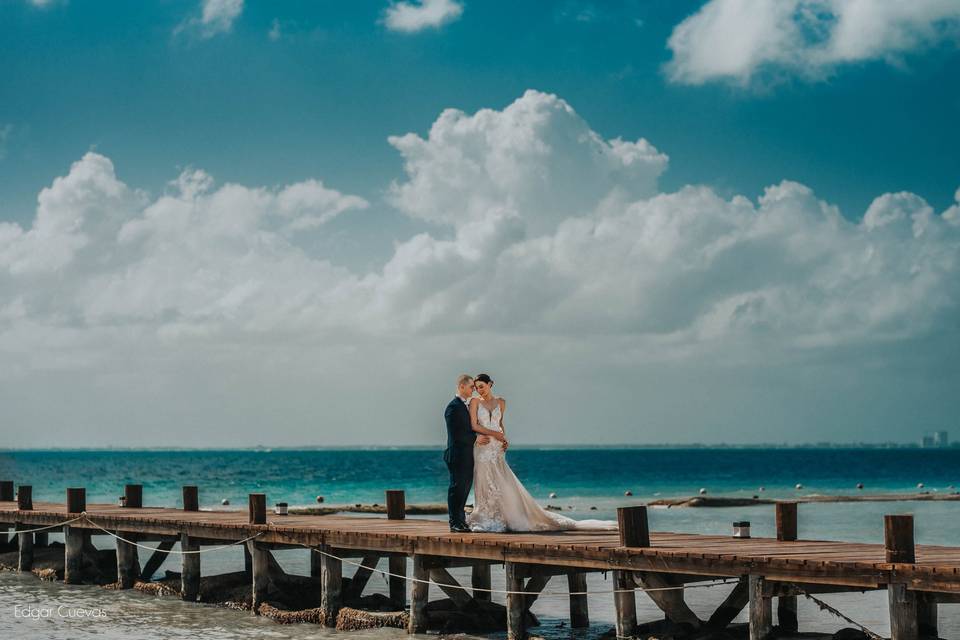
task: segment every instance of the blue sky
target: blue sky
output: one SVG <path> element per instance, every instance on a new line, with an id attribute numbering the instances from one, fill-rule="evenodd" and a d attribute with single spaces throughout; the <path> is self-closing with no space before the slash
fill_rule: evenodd
<path id="1" fill-rule="evenodd" d="M 372 371 L 409 364 L 424 371 L 430 391 L 416 391 L 416 424 L 427 424 L 439 381 L 477 364 L 509 372 L 534 406 L 553 393 L 528 364 L 486 357 L 490 352 L 542 353 L 544 336 L 560 336 L 568 353 L 549 362 L 562 369 L 580 367 L 588 406 L 649 381 L 650 428 L 636 434 L 634 417 L 621 408 L 605 416 L 608 442 L 716 439 L 713 406 L 682 410 L 676 435 L 662 432 L 690 376 L 715 371 L 705 391 L 716 400 L 733 441 L 770 437 L 770 418 L 806 405 L 789 388 L 830 395 L 821 413 L 783 422 L 771 439 L 913 438 L 917 430 L 944 426 L 957 401 L 941 404 L 959 371 L 940 356 L 957 345 L 956 212 L 960 172 L 959 10 L 936 0 L 857 13 L 830 1 L 824 15 L 810 15 L 808 0 L 743 14 L 734 0 L 514 3 L 464 0 L 320 2 L 7 0 L 0 4 L 0 211 L 9 239 L 0 233 L 0 334 L 12 393 L 65 385 L 71 371 L 91 374 L 89 394 L 115 409 L 84 410 L 82 424 L 123 424 L 121 405 L 147 401 L 157 414 L 176 415 L 180 380 L 245 371 L 217 397 L 195 397 L 192 411 L 224 427 L 256 412 L 240 394 L 291 407 L 281 436 L 288 443 L 312 441 L 315 362 L 358 358 L 369 343 L 381 344 L 366 366 L 345 369 L 331 389 L 337 416 L 350 421 Z M 657 231 L 689 214 L 689 224 L 645 249 L 624 247 L 622 264 L 585 265 L 581 283 L 568 280 L 565 258 L 531 253 L 537 236 L 558 248 L 572 227 L 612 211 L 651 222 L 662 207 L 677 207 Z M 267 243 L 220 255 L 227 240 L 201 228 L 213 214 L 181 229 L 183 243 L 209 241 L 167 267 L 158 263 L 176 232 L 148 225 L 172 217 L 173 200 L 216 209 L 219 197 L 231 207 L 261 221 L 243 231 Z M 759 247 L 755 217 L 780 208 L 832 216 L 832 208 L 850 224 L 835 233 L 786 221 L 775 243 Z M 684 277 L 684 256 L 707 254 L 727 224 L 744 231 L 733 262 L 711 265 L 702 281 Z M 555 142 L 556 157 L 512 156 L 505 169 L 493 166 L 522 135 Z M 517 317 L 437 295 L 460 286 L 481 288 L 496 307 L 513 304 Z M 15 401 L 17 419 L 27 423 L 56 420 L 37 391 Z M 82 217 L 84 232 L 62 237 L 42 229 L 38 195 L 46 188 L 57 234 Z M 462 215 L 497 229 L 495 254 L 477 248 L 483 233 L 451 219 L 462 200 Z M 251 342 L 274 356 L 284 384 L 266 380 L 261 356 L 237 355 Z M 495 347 L 453 359 L 440 345 L 445 340 L 476 342 Z M 503 183 L 502 171 L 549 181 L 542 191 Z M 843 425 L 797 435 L 796 425 L 843 415 Z M 916 227 L 929 214 L 942 235 L 920 247 Z M 271 253 L 243 279 L 237 264 L 267 244 Z M 900 220 L 915 231 L 881 241 L 874 231 Z M 584 440 L 575 422 L 556 415 L 563 442 Z M 863 376 L 852 409 L 836 386 Z M 748 333 L 716 326 L 758 312 Z M 447 108 L 463 113 L 441 140 L 441 114 Z M 310 284 L 274 299 L 295 276 L 307 272 Z M 849 264 L 862 252 L 885 256 L 869 268 Z M 890 386 L 923 390 L 890 405 Z M 629 279 L 639 271 L 669 285 L 662 290 Z M 49 362 L 24 346 L 52 344 Z M 734 367 L 751 384 L 733 385 L 726 367 Z M 138 353 L 136 371 L 127 370 L 120 354 Z M 500 264 L 496 277 L 477 275 L 483 264 Z M 420 426 L 408 440 L 429 442 L 430 430 Z M 14 247 L 34 227 L 37 245 Z M 537 296 L 544 318 L 523 307 Z M 621 153 L 639 153 L 644 167 L 630 164 Z M 742 197 L 756 209 L 740 222 Z M 797 258 L 781 257 L 800 245 L 810 249 Z M 528 258 L 511 269 L 505 261 L 521 253 Z M 745 273 L 780 274 L 765 283 Z M 861 307 L 839 309 L 843 299 L 862 301 Z M 403 10 L 414 26 L 391 22 Z M 365 438 L 336 434 L 337 444 Z M 171 290 L 176 265 L 182 288 Z M 461 310 L 470 319 L 455 330 Z"/>

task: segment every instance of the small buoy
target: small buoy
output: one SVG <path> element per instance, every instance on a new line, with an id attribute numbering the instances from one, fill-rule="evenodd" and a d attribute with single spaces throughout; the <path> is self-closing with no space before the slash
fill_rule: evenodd
<path id="1" fill-rule="evenodd" d="M 624 492 L 624 496 L 631 497 L 629 496 L 633 496 L 633 492 L 629 490 L 628 490 Z"/>
<path id="2" fill-rule="evenodd" d="M 864 487 L 863 483 L 859 483 L 859 481 L 856 485 L 856 487 L 858 490 L 862 490 Z"/>
<path id="3" fill-rule="evenodd" d="M 552 492 L 547 496 L 551 499 L 553 499 L 557 498 L 557 494 L 555 492 Z"/>
<path id="4" fill-rule="evenodd" d="M 700 488 L 699 490 L 699 494 L 701 495 L 705 495 L 707 493 L 707 489 L 705 488 Z"/>
<path id="5" fill-rule="evenodd" d="M 761 486 L 758 490 L 759 492 L 763 492 L 765 491 L 765 487 Z"/>
<path id="6" fill-rule="evenodd" d="M 795 489 L 799 490 L 803 489 L 803 485 L 801 483 L 797 483 L 795 486 Z"/>
<path id="7" fill-rule="evenodd" d="M 917 488 L 920 489 L 924 488 L 924 484 L 925 483 L 921 482 L 917 484 Z"/>
<path id="8" fill-rule="evenodd" d="M 230 504 L 230 501 L 227 499 L 225 498 L 221 500 L 221 505 L 223 505 L 225 506 Z"/>
<path id="9" fill-rule="evenodd" d="M 316 498 L 316 502 L 319 503 L 324 503 L 325 499 L 324 496 L 320 495 L 319 494 Z"/>
<path id="10" fill-rule="evenodd" d="M 591 505 L 590 510 L 595 511 L 597 510 L 597 507 L 596 506 L 592 506 Z"/>

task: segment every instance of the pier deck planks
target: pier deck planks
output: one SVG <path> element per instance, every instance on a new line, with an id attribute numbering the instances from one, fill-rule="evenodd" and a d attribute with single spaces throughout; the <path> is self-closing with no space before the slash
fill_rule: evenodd
<path id="1" fill-rule="evenodd" d="M 273 543 L 398 552 L 599 569 L 643 570 L 701 575 L 705 578 L 757 574 L 773 580 L 873 587 L 894 581 L 907 583 L 911 589 L 960 593 L 960 547 L 916 545 L 916 564 L 887 564 L 883 544 L 808 540 L 784 541 L 768 538 L 737 539 L 732 537 L 668 532 L 650 532 L 651 548 L 620 548 L 617 532 L 568 532 L 497 534 L 453 534 L 444 521 L 410 518 L 395 521 L 380 517 L 291 515 L 283 516 L 267 513 L 267 525 L 249 525 L 247 511 L 223 509 L 192 511 L 161 507 L 128 508 L 110 504 L 89 504 L 86 511 L 91 520 L 107 529 L 153 534 L 180 534 L 232 542 L 263 531 L 257 541 Z M 40 526 L 59 523 L 68 518 L 64 503 L 34 502 L 32 511 L 18 511 L 16 502 L 0 502 L 0 523 Z M 81 521 L 72 526 L 91 528 L 89 523 Z"/>

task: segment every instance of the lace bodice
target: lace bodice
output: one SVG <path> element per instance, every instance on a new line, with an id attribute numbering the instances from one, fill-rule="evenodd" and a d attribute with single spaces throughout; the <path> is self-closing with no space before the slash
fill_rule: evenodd
<path id="1" fill-rule="evenodd" d="M 500 399 L 496 398 L 496 405 L 492 411 L 485 407 L 482 400 L 478 402 L 477 418 L 480 425 L 485 428 L 496 431 L 502 431 L 502 412 L 500 404 Z"/>

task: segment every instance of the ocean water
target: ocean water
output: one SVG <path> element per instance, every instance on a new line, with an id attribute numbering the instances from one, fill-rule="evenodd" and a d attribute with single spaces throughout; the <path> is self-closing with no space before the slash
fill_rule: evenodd
<path id="1" fill-rule="evenodd" d="M 960 449 L 555 449 L 513 448 L 507 458 L 517 474 L 541 504 L 559 506 L 571 517 L 614 518 L 616 507 L 663 497 L 692 496 L 702 488 L 710 495 L 781 498 L 818 494 L 916 493 L 921 482 L 923 491 L 949 493 L 960 484 Z M 227 498 L 235 508 L 245 508 L 247 492 L 267 492 L 268 504 L 282 500 L 294 505 L 313 505 L 320 494 L 327 504 L 382 503 L 384 489 L 405 489 L 408 503 L 439 503 L 445 499 L 446 471 L 439 450 L 396 449 L 386 450 L 1 451 L 0 478 L 33 485 L 34 499 L 63 501 L 67 486 L 85 486 L 89 502 L 114 502 L 126 483 L 143 483 L 145 504 L 179 506 L 182 484 L 198 484 L 202 507 L 214 507 Z M 129 592 L 105 592 L 97 587 L 42 583 L 31 575 L 0 573 L 0 637 L 71 638 L 93 635 L 108 638 L 173 638 L 202 636 L 212 638 L 310 638 L 336 635 L 312 625 L 280 626 L 245 613 Z M 862 541 L 882 541 L 882 516 L 887 513 L 914 513 L 918 543 L 960 545 L 960 502 L 907 501 L 803 504 L 799 512 L 799 534 L 804 538 Z M 651 509 L 649 522 L 654 530 L 729 534 L 734 520 L 750 520 L 756 537 L 774 534 L 773 506 L 759 505 L 746 507 Z M 875 632 L 888 633 L 885 593 L 831 595 L 823 598 Z M 535 633 L 552 639 L 572 635 L 560 622 L 566 614 L 565 583 L 554 581 L 533 608 L 544 623 Z M 603 574 L 589 575 L 591 628 L 575 637 L 595 637 L 610 627 L 613 617 L 611 583 Z M 104 609 L 104 617 L 31 619 L 15 615 L 15 606 L 58 606 Z M 848 625 L 800 599 L 801 630 L 830 632 Z M 242 568 L 242 552 L 235 548 L 203 554 L 203 575 Z M 730 587 L 691 590 L 686 598 L 702 617 L 708 616 Z M 941 637 L 960 637 L 960 606 L 940 605 Z M 277 558 L 288 571 L 307 573 L 309 551 L 277 551 Z M 642 621 L 661 617 L 645 596 L 638 596 L 638 615 Z M 404 636 L 393 629 L 351 634 L 359 640 Z M 109 537 L 97 536 L 94 543 L 103 548 L 113 547 Z M 163 568 L 178 570 L 178 558 L 171 556 Z M 385 590 L 385 580 L 371 580 L 372 589 Z M 502 586 L 502 572 L 494 571 L 494 581 Z"/>

